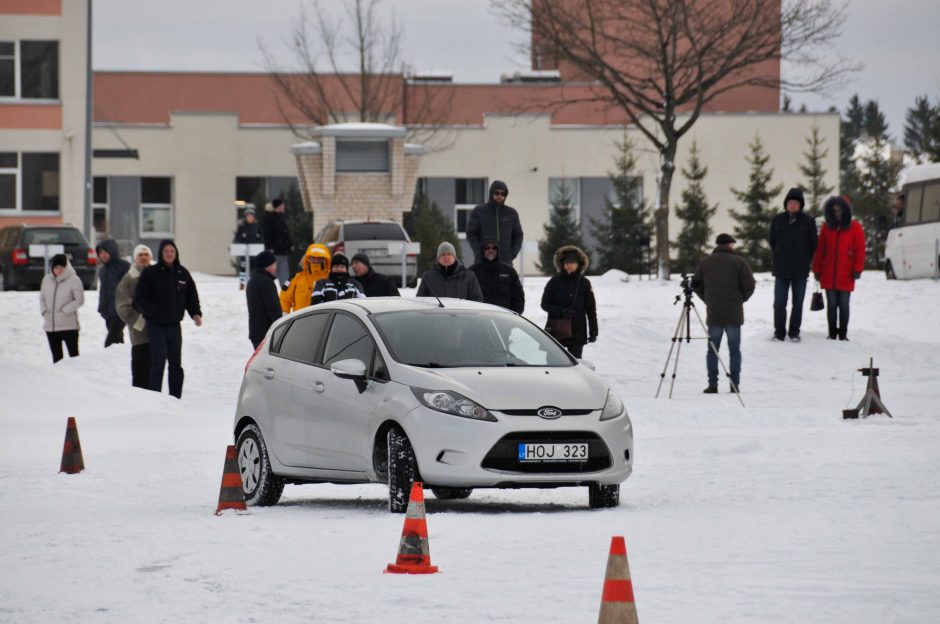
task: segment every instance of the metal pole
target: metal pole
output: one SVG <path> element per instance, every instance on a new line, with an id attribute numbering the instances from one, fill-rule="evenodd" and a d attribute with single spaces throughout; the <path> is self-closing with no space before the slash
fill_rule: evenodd
<path id="1" fill-rule="evenodd" d="M 86 79 L 86 105 L 84 159 L 84 184 L 83 203 L 84 225 L 83 229 L 87 240 L 95 246 L 94 230 L 92 210 L 92 176 L 91 165 L 93 153 L 92 142 L 93 96 L 92 47 L 92 28 L 93 0 L 87 0 L 87 4 Z"/>

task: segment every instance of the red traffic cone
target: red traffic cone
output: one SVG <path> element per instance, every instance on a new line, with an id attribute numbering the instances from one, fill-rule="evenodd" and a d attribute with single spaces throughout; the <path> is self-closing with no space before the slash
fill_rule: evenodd
<path id="1" fill-rule="evenodd" d="M 63 451 L 60 468 L 60 473 L 75 474 L 84 470 L 84 464 L 76 421 L 74 417 L 69 417 L 67 423 Z"/>
<path id="2" fill-rule="evenodd" d="M 604 584 L 598 624 L 638 624 L 638 620 L 624 538 L 620 536 L 612 537 Z"/>
<path id="3" fill-rule="evenodd" d="M 401 537 L 398 555 L 395 563 L 387 566 L 385 573 L 428 574 L 438 572 L 438 567 L 430 564 L 430 559 L 423 490 L 422 482 L 414 482 L 412 488 Z"/>
<path id="4" fill-rule="evenodd" d="M 237 462 L 236 447 L 230 444 L 227 448 L 218 505 L 215 515 L 220 515 L 226 509 L 247 510 L 242 487 L 242 482 Z"/>

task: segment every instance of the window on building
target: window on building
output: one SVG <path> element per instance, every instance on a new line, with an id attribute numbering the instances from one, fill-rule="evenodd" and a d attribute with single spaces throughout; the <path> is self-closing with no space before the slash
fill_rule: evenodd
<path id="1" fill-rule="evenodd" d="M 172 179 L 168 177 L 141 177 L 141 236 L 172 235 Z"/>
<path id="2" fill-rule="evenodd" d="M 18 208 L 17 193 L 18 187 L 19 155 L 15 152 L 0 152 L 0 210 L 14 210 Z"/>
<path id="3" fill-rule="evenodd" d="M 455 204 L 454 221 L 459 239 L 466 239 L 467 222 L 472 209 L 477 205 L 487 201 L 486 192 L 487 178 L 456 178 L 455 183 Z"/>
<path id="4" fill-rule="evenodd" d="M 246 204 L 251 204 L 257 208 L 263 209 L 264 207 L 255 205 L 256 201 L 259 197 L 266 197 L 266 178 L 262 177 L 240 177 L 236 177 L 236 201 Z"/>
<path id="5" fill-rule="evenodd" d="M 30 211 L 58 211 L 60 206 L 59 171 L 59 153 L 3 152 L 0 156 L 0 209 Z"/>
<path id="6" fill-rule="evenodd" d="M 580 178 L 549 178 L 548 185 L 549 209 L 566 198 L 573 210 L 575 219 L 580 220 Z"/>
<path id="7" fill-rule="evenodd" d="M 57 99 L 59 95 L 59 47 L 57 41 L 0 41 L 0 97 L 16 97 L 30 99 Z"/>
<path id="8" fill-rule="evenodd" d="M 389 145 L 387 141 L 336 141 L 336 149 L 335 172 L 340 173 L 380 173 L 389 171 Z"/>
<path id="9" fill-rule="evenodd" d="M 92 202 L 93 216 L 93 224 L 97 242 L 107 238 L 108 230 L 108 198 L 109 186 L 107 177 L 93 177 L 93 184 Z"/>

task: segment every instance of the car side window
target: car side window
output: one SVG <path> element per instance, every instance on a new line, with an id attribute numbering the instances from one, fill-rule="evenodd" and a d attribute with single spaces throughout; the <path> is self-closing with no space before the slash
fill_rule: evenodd
<path id="1" fill-rule="evenodd" d="M 275 329 L 273 333 L 269 348 L 270 353 L 275 354 L 279 353 L 282 342 L 290 323 L 284 323 Z"/>
<path id="2" fill-rule="evenodd" d="M 359 321 L 346 314 L 336 314 L 327 338 L 323 356 L 323 364 L 328 367 L 334 363 L 342 360 L 353 359 L 361 361 L 368 367 L 371 362 L 375 345 L 371 336 Z"/>
<path id="3" fill-rule="evenodd" d="M 328 312 L 302 315 L 291 323 L 279 345 L 277 355 L 308 364 L 317 364 L 319 350 L 330 316 Z"/>

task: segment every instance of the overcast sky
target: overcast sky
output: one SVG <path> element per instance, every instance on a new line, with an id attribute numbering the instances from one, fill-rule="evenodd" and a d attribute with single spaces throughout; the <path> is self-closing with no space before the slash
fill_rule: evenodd
<path id="1" fill-rule="evenodd" d="M 264 41 L 279 57 L 290 60 L 283 43 L 305 2 L 294 0 L 94 0 L 94 69 L 249 71 L 263 71 L 259 41 Z M 940 0 L 851 0 L 843 36 L 835 43 L 839 55 L 864 63 L 864 67 L 845 88 L 825 96 L 792 95 L 795 109 L 805 102 L 811 110 L 824 110 L 833 104 L 843 111 L 850 96 L 857 92 L 863 100 L 877 99 L 888 117 L 892 136 L 899 140 L 903 133 L 904 113 L 917 95 L 928 94 L 935 102 L 940 96 L 940 39 L 937 35 L 940 18 Z M 527 68 L 529 60 L 514 48 L 525 36 L 501 23 L 490 9 L 490 0 L 384 0 L 379 11 L 386 16 L 393 10 L 404 29 L 404 59 L 418 70 L 450 70 L 458 82 L 498 82 L 501 74 Z M 325 6 L 339 6 L 342 0 L 326 0 Z"/>

